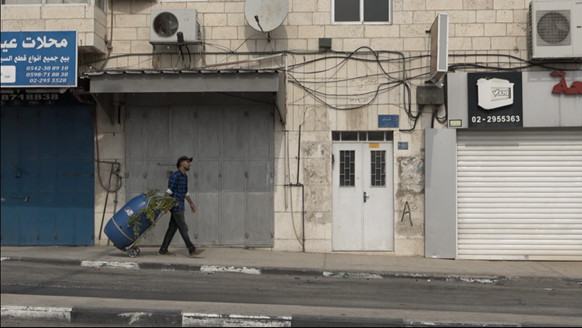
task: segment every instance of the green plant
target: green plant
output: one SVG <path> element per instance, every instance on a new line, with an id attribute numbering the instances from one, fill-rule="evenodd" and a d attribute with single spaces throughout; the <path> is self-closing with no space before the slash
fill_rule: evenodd
<path id="1" fill-rule="evenodd" d="M 148 201 L 147 205 L 138 212 L 131 216 L 130 217 L 127 223 L 127 227 L 132 227 L 134 232 L 134 236 L 136 240 L 139 238 L 140 232 L 140 219 L 144 214 L 150 222 L 153 227 L 157 218 L 160 213 L 165 212 L 170 209 L 177 205 L 177 203 L 174 198 L 164 193 L 161 193 L 157 190 L 153 189 L 149 189 L 146 194 Z"/>

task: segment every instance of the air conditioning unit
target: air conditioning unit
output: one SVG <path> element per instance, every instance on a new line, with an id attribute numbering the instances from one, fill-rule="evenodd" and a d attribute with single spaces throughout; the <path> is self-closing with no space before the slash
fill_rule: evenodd
<path id="1" fill-rule="evenodd" d="M 531 59 L 573 58 L 578 57 L 582 57 L 582 0 L 532 0 L 530 6 L 528 24 L 529 31 L 528 40 L 529 54 Z"/>
<path id="2" fill-rule="evenodd" d="M 151 9 L 151 20 L 150 43 L 153 44 L 165 44 L 174 45 L 200 43 L 200 41 L 197 24 L 197 11 L 194 9 Z"/>

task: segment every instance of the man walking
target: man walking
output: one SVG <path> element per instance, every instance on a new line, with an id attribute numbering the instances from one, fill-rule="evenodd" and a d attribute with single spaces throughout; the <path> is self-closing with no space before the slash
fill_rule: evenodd
<path id="1" fill-rule="evenodd" d="M 168 186 L 166 193 L 174 198 L 177 203 L 177 205 L 171 209 L 171 216 L 167 230 L 162 244 L 159 250 L 159 254 L 164 255 L 176 255 L 167 250 L 177 230 L 179 231 L 189 251 L 189 255 L 192 257 L 199 254 L 204 250 L 197 250 L 195 246 L 191 241 L 188 234 L 188 227 L 185 220 L 185 199 L 189 204 L 192 212 L 196 212 L 196 207 L 188 192 L 188 178 L 185 172 L 189 171 L 193 157 L 181 156 L 178 160 L 176 165 L 178 170 L 173 173 L 169 179 Z"/>

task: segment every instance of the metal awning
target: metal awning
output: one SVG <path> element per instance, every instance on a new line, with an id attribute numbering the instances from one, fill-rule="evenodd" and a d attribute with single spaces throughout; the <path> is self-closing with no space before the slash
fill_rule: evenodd
<path id="1" fill-rule="evenodd" d="M 276 106 L 283 124 L 286 122 L 285 74 L 276 70 L 259 70 L 227 69 L 225 70 L 109 70 L 97 72 L 89 72 L 84 74 L 85 78 L 89 79 L 89 92 L 102 99 L 110 97 L 106 95 L 129 93 L 199 93 L 222 92 L 268 92 L 276 94 Z M 101 104 L 108 101 L 101 100 Z"/>
<path id="2" fill-rule="evenodd" d="M 168 93 L 179 92 L 183 93 L 198 92 L 279 92 L 282 73 L 274 70 L 213 70 L 209 71 L 197 70 L 132 70 L 114 71 L 110 70 L 94 73 L 85 73 L 90 80 L 90 93 L 157 93 L 161 92 Z"/>

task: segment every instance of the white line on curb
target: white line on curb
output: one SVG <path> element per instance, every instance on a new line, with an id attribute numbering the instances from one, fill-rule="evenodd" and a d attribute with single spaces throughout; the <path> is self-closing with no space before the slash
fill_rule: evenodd
<path id="1" fill-rule="evenodd" d="M 125 313 L 121 313 L 117 315 L 119 316 L 129 318 L 129 324 L 131 325 L 145 317 L 149 317 L 148 318 L 152 316 L 152 313 L 146 312 L 127 312 Z"/>
<path id="2" fill-rule="evenodd" d="M 62 321 L 71 322 L 71 314 L 72 308 L 58 307 L 44 307 L 22 306 L 1 306 L 1 314 L 2 318 L 13 318 L 24 319 L 22 318 L 30 319 L 32 318 L 37 319 L 41 319 Z"/>
<path id="3" fill-rule="evenodd" d="M 115 268 L 134 269 L 139 269 L 139 264 L 135 262 L 116 262 L 96 261 L 82 261 L 81 264 L 82 267 L 90 267 L 94 268 L 109 267 Z"/>
<path id="4" fill-rule="evenodd" d="M 291 327 L 292 317 L 282 316 L 273 316 L 275 317 L 251 315 L 223 314 L 225 315 L 217 314 L 189 313 L 183 313 L 182 318 L 182 327 L 199 327 L 222 326 L 229 327 L 227 326 L 238 327 Z"/>
<path id="5" fill-rule="evenodd" d="M 259 269 L 253 268 L 241 267 L 243 268 L 230 266 L 230 267 L 223 266 L 203 265 L 200 269 L 201 272 L 206 272 L 210 273 L 219 272 L 223 272 L 240 273 L 249 274 L 260 275 L 261 271 Z"/>
<path id="6" fill-rule="evenodd" d="M 384 278 L 380 275 L 371 273 L 363 273 L 357 272 L 353 273 L 343 272 L 333 272 L 325 271 L 321 274 L 326 277 L 346 278 L 350 278 L 371 279 L 382 279 Z"/>

